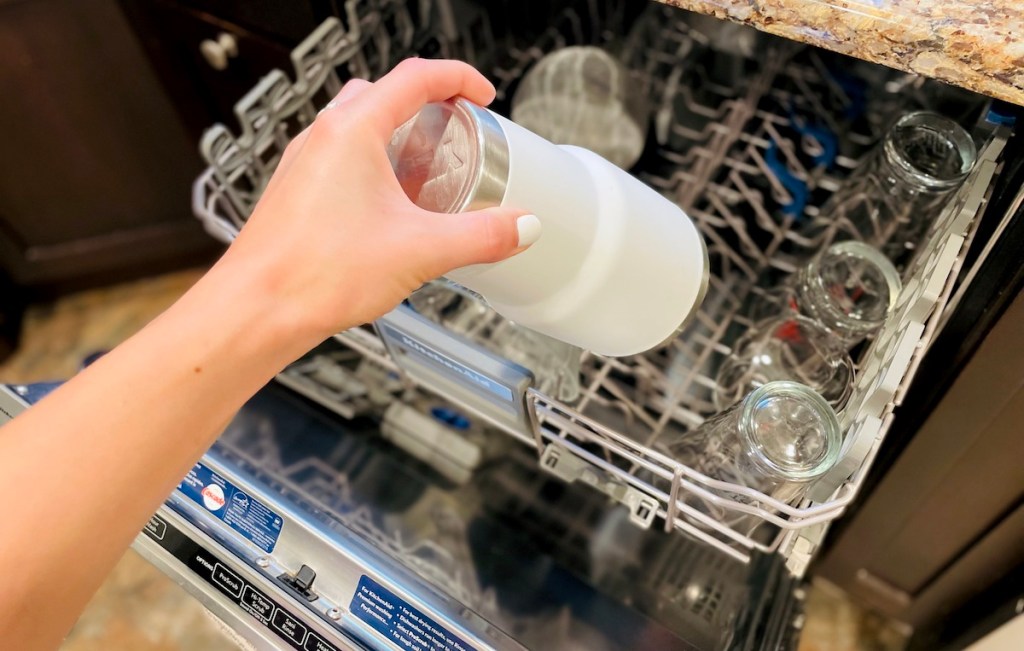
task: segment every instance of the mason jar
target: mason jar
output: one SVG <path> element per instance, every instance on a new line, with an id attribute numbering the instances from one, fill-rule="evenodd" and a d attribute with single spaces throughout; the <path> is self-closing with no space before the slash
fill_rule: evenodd
<path id="1" fill-rule="evenodd" d="M 946 202 L 974 167 L 977 157 L 976 146 L 967 131 L 954 121 L 933 112 L 919 111 L 904 115 L 888 131 L 881 142 L 849 179 L 822 207 L 818 216 L 799 232 L 821 248 L 832 242 L 851 239 L 861 241 L 880 249 L 891 261 L 899 262 L 916 246 Z"/>
<path id="2" fill-rule="evenodd" d="M 663 446 L 674 459 L 710 478 L 751 488 L 786 503 L 798 501 L 805 493 L 812 481 L 827 472 L 839 459 L 842 440 L 836 413 L 818 393 L 797 382 L 777 381 L 767 383 L 751 392 L 741 401 L 707 420 L 700 426 Z M 725 509 L 690 494 L 685 502 L 732 527 L 750 516 Z M 749 498 L 733 495 L 732 499 L 754 503 Z M 755 518 L 750 523 L 755 526 L 761 521 Z"/>
<path id="3" fill-rule="evenodd" d="M 722 410 L 741 400 L 749 393 L 770 382 L 779 381 L 799 382 L 817 393 L 835 410 L 841 410 L 849 399 L 854 385 L 854 364 L 844 344 L 818 322 L 798 314 L 791 314 L 769 319 L 755 324 L 733 344 L 733 352 L 719 367 L 712 398 L 716 408 Z"/>
<path id="4" fill-rule="evenodd" d="M 748 311 L 750 318 L 756 322 L 782 315 L 792 314 L 801 315 L 818 323 L 831 333 L 848 349 L 879 330 L 895 307 L 902 285 L 897 269 L 880 251 L 862 242 L 846 241 L 834 244 L 774 288 L 764 290 L 756 289 Z"/>

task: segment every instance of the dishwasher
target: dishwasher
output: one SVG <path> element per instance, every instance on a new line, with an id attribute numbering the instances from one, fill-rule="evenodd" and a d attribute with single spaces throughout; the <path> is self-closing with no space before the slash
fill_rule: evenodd
<path id="1" fill-rule="evenodd" d="M 579 350 L 578 386 L 567 396 L 495 350 L 501 319 L 477 302 L 462 323 L 422 317 L 415 296 L 376 323 L 340 333 L 288 367 L 246 405 L 145 527 L 133 546 L 256 649 L 438 651 L 517 649 L 795 649 L 804 617 L 805 576 L 830 526 L 856 500 L 929 346 L 982 279 L 978 271 L 1019 210 L 1020 170 L 1013 127 L 1017 109 L 977 94 L 657 3 L 621 0 L 563 0 L 516 11 L 512 2 L 351 0 L 292 51 L 293 70 L 272 70 L 235 107 L 238 125 L 210 127 L 199 146 L 209 166 L 193 185 L 193 211 L 212 235 L 229 243 L 246 221 L 289 141 L 350 78 L 374 79 L 408 56 L 458 58 L 477 66 L 498 88 L 493 109 L 507 116 L 518 85 L 538 60 L 570 46 L 597 46 L 629 70 L 629 93 L 644 101 L 650 120 L 632 173 L 686 210 L 705 238 L 711 271 L 704 305 L 677 337 L 647 353 L 614 359 Z M 875 335 L 854 349 L 855 380 L 839 418 L 843 434 L 840 457 L 797 501 L 785 501 L 698 471 L 667 454 L 661 441 L 683 436 L 715 413 L 716 373 L 753 322 L 744 309 L 765 279 L 792 273 L 801 265 L 801 233 L 899 115 L 919 108 L 939 112 L 961 123 L 977 144 L 977 162 L 916 245 L 893 310 Z M 11 414 L 46 394 L 45 386 L 10 386 L 0 398 Z M 419 292 L 459 292 L 448 285 L 429 285 Z"/>

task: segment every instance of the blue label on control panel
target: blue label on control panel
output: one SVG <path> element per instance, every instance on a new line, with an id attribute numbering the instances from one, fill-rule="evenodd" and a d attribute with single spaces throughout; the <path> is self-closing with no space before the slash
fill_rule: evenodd
<path id="1" fill-rule="evenodd" d="M 401 332 L 386 324 L 378 322 L 378 326 L 382 333 L 409 355 L 414 356 L 432 368 L 473 388 L 485 391 L 509 402 L 513 401 L 515 394 L 511 388 L 479 372 L 405 333 Z"/>
<path id="2" fill-rule="evenodd" d="M 273 551 L 282 529 L 282 518 L 262 503 L 239 489 L 230 482 L 202 464 L 198 462 L 179 485 L 178 490 L 228 525 L 239 534 L 266 552 Z"/>
<path id="3" fill-rule="evenodd" d="M 475 647 L 469 644 L 369 577 L 364 575 L 360 580 L 350 606 L 351 613 L 383 636 L 402 651 L 477 651 Z"/>

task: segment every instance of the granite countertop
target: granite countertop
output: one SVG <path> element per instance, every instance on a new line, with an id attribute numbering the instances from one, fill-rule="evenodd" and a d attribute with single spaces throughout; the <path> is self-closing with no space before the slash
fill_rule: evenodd
<path id="1" fill-rule="evenodd" d="M 749 25 L 770 33 L 899 69 L 932 77 L 1019 105 L 1024 105 L 1024 0 L 989 0 L 982 2 L 927 0 L 661 0 L 668 4 Z"/>

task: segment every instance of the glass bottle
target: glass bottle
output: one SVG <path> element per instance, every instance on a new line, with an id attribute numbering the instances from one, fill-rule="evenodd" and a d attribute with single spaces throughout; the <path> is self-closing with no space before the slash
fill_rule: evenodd
<path id="1" fill-rule="evenodd" d="M 881 142 L 853 175 L 822 207 L 819 216 L 802 229 L 801 234 L 821 248 L 832 242 L 850 239 L 862 241 L 879 249 L 895 263 L 917 244 L 952 193 L 959 187 L 976 163 L 977 150 L 971 137 L 959 124 L 936 113 L 919 111 L 905 114 L 890 128 Z"/>
<path id="2" fill-rule="evenodd" d="M 839 460 L 841 446 L 841 434 L 836 414 L 823 397 L 808 387 L 797 382 L 778 381 L 767 383 L 751 392 L 741 401 L 707 420 L 700 426 L 666 445 L 666 450 L 674 459 L 710 478 L 751 488 L 784 502 L 791 503 L 803 496 L 811 481 L 821 476 Z M 685 501 L 716 519 L 732 526 L 749 516 L 736 512 L 729 512 L 696 496 L 690 496 Z"/>
<path id="3" fill-rule="evenodd" d="M 836 410 L 842 410 L 851 394 L 854 382 L 854 364 L 842 342 L 817 322 L 798 314 L 789 314 L 755 324 L 733 345 L 733 354 L 720 366 L 713 395 L 714 407 L 721 410 L 735 403 L 752 391 L 770 382 L 782 380 L 800 382 L 819 394 Z"/>
<path id="4" fill-rule="evenodd" d="M 833 334 L 847 350 L 880 329 L 896 304 L 902 285 L 898 271 L 880 251 L 861 242 L 846 241 L 832 245 L 776 287 L 768 290 L 755 289 L 756 294 L 748 310 L 749 317 L 756 322 L 787 314 L 798 314 L 813 320 Z"/>

